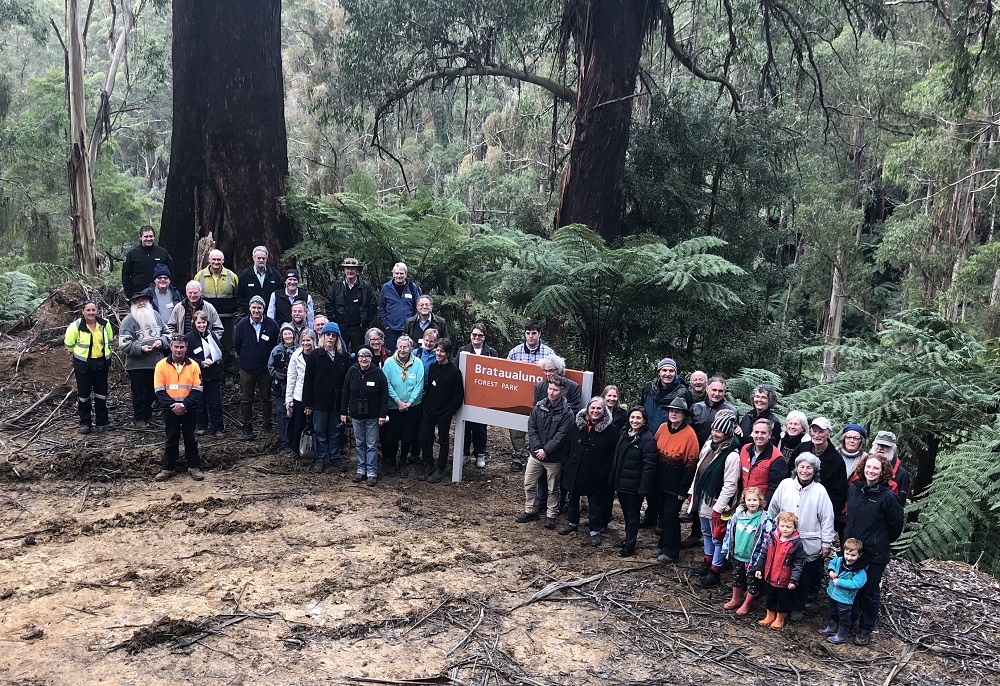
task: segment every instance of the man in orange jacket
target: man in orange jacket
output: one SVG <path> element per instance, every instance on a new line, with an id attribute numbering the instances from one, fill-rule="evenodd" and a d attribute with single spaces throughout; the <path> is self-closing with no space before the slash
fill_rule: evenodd
<path id="1" fill-rule="evenodd" d="M 196 481 L 204 480 L 195 432 L 197 409 L 201 401 L 202 389 L 201 369 L 197 362 L 187 356 L 187 342 L 183 336 L 174 335 L 171 340 L 169 356 L 157 363 L 154 372 L 154 390 L 163 412 L 166 434 L 166 445 L 160 472 L 154 477 L 157 482 L 165 481 L 175 475 L 177 462 L 179 458 L 179 440 L 183 433 L 188 473 Z"/>

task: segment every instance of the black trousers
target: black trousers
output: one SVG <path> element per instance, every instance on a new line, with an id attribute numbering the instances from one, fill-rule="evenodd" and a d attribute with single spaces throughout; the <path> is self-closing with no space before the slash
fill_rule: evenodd
<path id="1" fill-rule="evenodd" d="M 487 425 L 479 423 L 467 422 L 465 426 L 464 447 L 463 451 L 465 455 L 485 455 L 487 448 Z"/>
<path id="2" fill-rule="evenodd" d="M 773 612 L 786 613 L 794 610 L 794 590 L 790 590 L 786 588 L 780 588 L 768 585 L 768 592 L 766 600 L 766 609 Z"/>
<path id="3" fill-rule="evenodd" d="M 672 558 L 678 558 L 681 550 L 681 524 L 679 519 L 680 511 L 684 501 L 678 498 L 676 494 L 661 492 L 660 497 L 662 504 L 661 534 L 659 538 L 659 543 L 662 553 Z"/>
<path id="4" fill-rule="evenodd" d="M 875 629 L 880 609 L 880 585 L 887 563 L 876 563 L 870 562 L 866 570 L 867 578 L 866 584 L 860 589 L 855 598 L 854 607 L 854 616 L 860 614 L 859 630 L 870 632 Z"/>
<path id="5" fill-rule="evenodd" d="M 109 419 L 107 407 L 108 383 L 108 364 L 104 357 L 83 362 L 79 360 L 74 360 L 74 371 L 77 383 L 78 395 L 78 415 L 80 424 L 90 426 L 92 413 L 92 402 L 97 426 L 105 426 L 109 424 Z"/>
<path id="6" fill-rule="evenodd" d="M 149 421 L 152 416 L 152 407 L 156 400 L 153 385 L 154 369 L 130 369 L 128 373 L 131 390 L 133 413 L 133 420 L 138 421 Z"/>
<path id="7" fill-rule="evenodd" d="M 643 496 L 636 494 L 618 492 L 618 497 L 619 503 L 622 510 L 625 524 L 625 538 L 621 547 L 631 554 L 635 551 L 639 527 L 640 511 L 643 500 Z"/>
<path id="8" fill-rule="evenodd" d="M 851 604 L 841 603 L 835 600 L 831 597 L 828 597 L 828 616 L 831 623 L 836 623 L 839 628 L 849 630 L 852 623 L 852 613 L 853 607 Z"/>
<path id="9" fill-rule="evenodd" d="M 450 441 L 449 433 L 452 416 L 437 416 L 429 413 L 425 410 L 420 424 L 419 437 L 424 465 L 430 468 L 434 463 L 433 453 L 434 435 L 435 429 L 437 430 L 438 456 L 436 465 L 437 469 L 444 470 L 447 465 Z"/>
<path id="10" fill-rule="evenodd" d="M 817 593 L 820 587 L 823 573 L 824 563 L 824 559 L 820 557 L 814 560 L 805 562 L 799 584 L 796 587 L 791 593 L 793 594 L 793 610 L 798 611 L 804 611 L 806 600 L 806 596 L 811 593 Z"/>
<path id="11" fill-rule="evenodd" d="M 187 468 L 200 468 L 201 464 L 197 441 L 195 436 L 196 424 L 196 412 L 190 409 L 184 415 L 176 415 L 169 407 L 164 410 L 164 418 L 166 434 L 166 443 L 164 455 L 161 465 L 162 469 L 172 471 L 176 469 L 179 458 L 179 444 L 182 434 L 184 442 Z"/>
<path id="12" fill-rule="evenodd" d="M 744 588 L 750 595 L 757 596 L 762 592 L 762 588 L 764 584 L 763 580 L 757 579 L 754 574 L 747 571 L 747 563 L 738 560 L 734 557 L 732 561 L 733 565 L 733 588 Z"/>
<path id="13" fill-rule="evenodd" d="M 400 468 L 405 466 L 412 445 L 417 445 L 418 432 L 420 428 L 421 413 L 418 405 L 403 412 L 389 408 L 389 421 L 383 426 L 382 441 L 382 457 L 386 467 L 395 466 L 398 455 Z"/>

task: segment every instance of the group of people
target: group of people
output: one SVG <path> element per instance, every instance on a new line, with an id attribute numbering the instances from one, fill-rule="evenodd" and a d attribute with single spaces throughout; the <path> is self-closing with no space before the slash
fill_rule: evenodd
<path id="1" fill-rule="evenodd" d="M 910 477 L 896 455 L 896 435 L 877 431 L 869 449 L 867 429 L 853 422 L 843 427 L 836 445 L 830 420 L 789 411 L 784 428 L 774 410 L 778 394 L 765 384 L 752 390 L 750 411 L 741 416 L 727 398 L 727 379 L 696 370 L 684 381 L 673 358 L 663 358 L 635 404 L 626 410 L 614 384 L 585 403 L 578 384 L 566 377 L 565 361 L 543 342 L 538 321 L 526 321 L 523 341 L 509 351 L 506 358 L 536 364 L 543 370 L 525 432 L 510 430 L 512 471 L 524 471 L 524 510 L 516 522 L 544 521 L 563 536 L 580 529 L 581 497 L 587 500 L 589 544 L 598 546 L 607 530 L 616 495 L 625 525 L 619 555 L 635 555 L 641 528 L 660 527 L 653 556 L 663 564 L 677 563 L 682 547 L 701 545 L 705 556 L 696 571 L 701 587 L 718 586 L 724 570 L 732 569 L 732 595 L 724 607 L 744 617 L 763 593 L 767 614 L 760 624 L 776 628 L 800 619 L 807 600 L 816 596 L 826 575 L 831 623 L 823 630 L 835 644 L 843 642 L 855 618 L 861 617 L 855 643 L 866 645 L 877 622 L 881 582 L 892 543 L 901 533 Z M 353 429 L 357 466 L 353 481 L 374 486 L 381 476 L 409 476 L 410 463 L 422 464 L 420 479 L 439 483 L 448 469 L 451 422 L 464 400 L 464 381 L 453 360 L 459 352 L 496 357 L 482 322 L 471 327 L 468 343 L 456 351 L 447 322 L 433 312 L 434 300 L 410 279 L 405 263 L 397 264 L 378 294 L 360 275 L 364 265 L 349 257 L 338 265 L 344 274 L 328 288 L 325 316 L 318 313 L 295 268 L 280 273 L 268 264 L 266 247 L 254 248 L 252 263 L 238 276 L 224 266 L 224 255 L 215 249 L 181 296 L 171 285 L 171 264 L 150 227 L 142 227 L 139 245 L 130 252 L 121 278 L 131 306 L 118 335 L 130 381 L 135 427 L 147 429 L 156 408 L 163 412 L 167 441 L 158 481 L 176 474 L 182 436 L 189 475 L 203 479 L 196 436 L 209 432 L 225 436 L 221 386 L 229 370 L 239 369 L 241 431 L 250 438 L 257 422 L 268 433 L 276 426 L 281 444 L 292 456 L 313 459 L 313 471 L 351 468 L 340 447 L 346 425 Z M 107 425 L 108 364 L 114 332 L 93 303 L 85 303 L 81 318 L 68 325 L 65 340 L 77 377 L 80 433 Z M 466 459 L 486 467 L 487 426 L 468 422 L 462 440 Z M 302 434 L 313 436 L 314 454 L 301 455 Z M 691 537 L 681 534 L 684 521 L 691 521 Z M 263 409 L 255 422 L 254 402 L 259 398 Z M 841 555 L 830 556 L 839 541 Z"/>

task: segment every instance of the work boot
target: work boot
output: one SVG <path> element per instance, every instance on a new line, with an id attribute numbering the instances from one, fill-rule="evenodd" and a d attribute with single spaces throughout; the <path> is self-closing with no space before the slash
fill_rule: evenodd
<path id="1" fill-rule="evenodd" d="M 436 468 L 432 474 L 426 478 L 429 483 L 437 483 L 441 482 L 444 476 L 444 472 L 441 468 Z"/>
<path id="2" fill-rule="evenodd" d="M 760 626 L 769 627 L 776 620 L 777 614 L 768 608 L 765 618 L 757 622 Z"/>
<path id="3" fill-rule="evenodd" d="M 720 574 L 715 569 L 711 569 L 699 579 L 698 583 L 703 588 L 708 588 L 720 585 L 721 581 Z"/>
<path id="4" fill-rule="evenodd" d="M 204 474 L 200 468 L 188 468 L 188 473 L 191 478 L 196 481 L 200 481 L 204 480 Z"/>
<path id="5" fill-rule="evenodd" d="M 169 479 L 175 475 L 175 471 L 171 470 L 162 469 L 154 476 L 154 481 L 159 482 L 165 481 Z"/>
<path id="6" fill-rule="evenodd" d="M 372 487 L 376 486 L 377 484 L 377 478 L 373 476 L 371 476 L 367 478 L 367 486 Z"/>
<path id="7" fill-rule="evenodd" d="M 751 608 L 753 602 L 756 596 L 748 593 L 745 597 L 743 604 L 736 610 L 736 615 L 741 616 L 746 616 L 749 612 Z"/>
<path id="8" fill-rule="evenodd" d="M 537 512 L 533 513 L 527 513 L 523 513 L 514 519 L 518 523 L 526 523 L 539 520 L 540 516 Z"/>
<path id="9" fill-rule="evenodd" d="M 355 483 L 359 483 L 365 479 L 365 474 L 356 473 L 355 474 L 352 478 L 352 482 Z"/>
<path id="10" fill-rule="evenodd" d="M 567 523 L 560 528 L 557 533 L 560 535 L 567 535 L 573 533 L 578 529 L 577 525 Z"/>
<path id="11" fill-rule="evenodd" d="M 854 640 L 855 645 L 862 646 L 866 646 L 870 644 L 871 638 L 871 632 L 861 629 L 863 630 L 859 630 Z"/>
<path id="12" fill-rule="evenodd" d="M 547 529 L 552 530 L 556 528 L 556 519 L 551 517 L 547 517 L 545 521 L 544 527 Z"/>
<path id="13" fill-rule="evenodd" d="M 732 590 L 732 596 L 730 600 L 723 605 L 724 609 L 729 610 L 733 610 L 739 607 L 742 603 L 745 592 L 743 588 L 737 587 L 734 586 Z"/>
<path id="14" fill-rule="evenodd" d="M 778 630 L 783 629 L 788 618 L 788 613 L 778 612 L 774 621 L 770 624 L 770 628 Z"/>

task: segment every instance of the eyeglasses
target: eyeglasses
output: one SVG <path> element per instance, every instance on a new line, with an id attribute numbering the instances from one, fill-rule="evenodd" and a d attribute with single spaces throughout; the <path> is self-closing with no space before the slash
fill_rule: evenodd
<path id="1" fill-rule="evenodd" d="M 371 336 L 369 339 L 370 342 L 381 342 L 384 340 L 380 337 Z"/>
<path id="2" fill-rule="evenodd" d="M 471 333 L 471 337 L 474 338 L 483 338 L 485 337 L 484 334 L 480 333 Z"/>
<path id="3" fill-rule="evenodd" d="M 371 359 L 372 357 L 371 355 L 361 354 L 362 355 L 358 355 L 359 359 Z"/>

